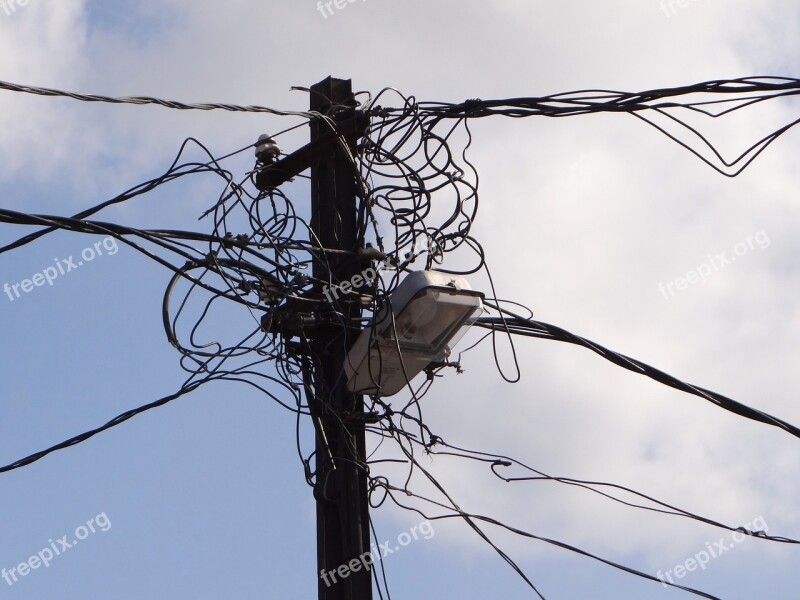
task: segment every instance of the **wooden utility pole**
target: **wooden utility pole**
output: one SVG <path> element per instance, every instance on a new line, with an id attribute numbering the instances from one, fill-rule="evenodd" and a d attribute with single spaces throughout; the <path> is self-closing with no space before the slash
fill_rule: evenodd
<path id="1" fill-rule="evenodd" d="M 317 431 L 316 458 L 316 486 L 318 541 L 319 600 L 372 600 L 371 570 L 364 568 L 365 561 L 361 558 L 370 549 L 370 532 L 368 506 L 363 396 L 349 393 L 344 368 L 347 353 L 355 337 L 350 327 L 339 327 L 338 332 L 328 339 L 317 339 L 315 401 L 323 431 Z M 335 144 L 328 153 L 311 168 L 311 228 L 323 248 L 348 251 L 355 254 L 329 254 L 314 262 L 313 271 L 315 277 L 337 284 L 349 280 L 361 270 L 361 264 L 353 258 L 359 247 L 357 224 L 357 206 L 358 186 L 352 160 L 348 158 L 340 144 Z M 310 109 L 333 117 L 354 155 L 359 125 L 350 81 L 329 78 L 312 87 Z M 357 323 L 362 311 L 358 299 L 342 301 L 345 323 Z M 311 123 L 311 145 L 330 137 L 330 126 L 320 120 Z"/>
<path id="2" fill-rule="evenodd" d="M 318 600 L 372 600 L 372 577 L 367 482 L 364 407 L 363 396 L 349 393 L 344 367 L 347 353 L 358 334 L 362 310 L 357 294 L 337 294 L 336 308 L 323 300 L 317 313 L 309 320 L 317 326 L 304 327 L 302 318 L 292 318 L 293 308 L 287 310 L 281 325 L 279 314 L 266 325 L 272 331 L 280 330 L 288 339 L 300 333 L 310 344 L 301 346 L 313 373 L 314 384 L 310 391 L 309 406 L 316 432 L 315 477 L 314 495 L 317 503 Z M 357 143 L 365 133 L 367 119 L 356 107 L 350 80 L 328 78 L 311 87 L 310 110 L 327 116 L 331 122 L 320 119 L 311 120 L 311 142 L 290 155 L 264 166 L 256 176 L 257 187 L 264 191 L 276 188 L 307 169 L 311 169 L 311 244 L 332 252 L 321 251 L 313 258 L 313 276 L 334 286 L 352 279 L 364 268 L 357 255 L 362 242 L 358 229 L 360 192 L 355 167 L 342 144 L 355 156 Z"/>

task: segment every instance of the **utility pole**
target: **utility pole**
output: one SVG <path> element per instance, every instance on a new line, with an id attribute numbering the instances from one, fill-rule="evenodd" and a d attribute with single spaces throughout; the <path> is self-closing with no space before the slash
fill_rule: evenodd
<path id="1" fill-rule="evenodd" d="M 344 368 L 347 352 L 355 338 L 351 327 L 339 327 L 329 339 L 317 339 L 315 393 L 322 430 L 316 437 L 316 481 L 319 593 L 319 600 L 372 600 L 371 570 L 366 570 L 360 557 L 370 550 L 370 534 L 367 489 L 365 430 L 363 397 L 348 392 Z M 361 270 L 359 261 L 353 259 L 359 248 L 357 225 L 357 202 L 358 188 L 352 160 L 348 159 L 340 145 L 336 144 L 331 151 L 311 168 L 311 227 L 323 248 L 348 251 L 354 254 L 327 254 L 314 262 L 313 272 L 316 277 L 327 281 L 332 276 L 334 284 L 349 280 Z M 329 78 L 311 87 L 310 110 L 331 115 L 342 129 L 354 155 L 359 125 L 350 81 Z M 345 322 L 352 324 L 362 314 L 358 299 L 343 301 Z M 320 121 L 312 121 L 311 145 L 330 136 L 330 126 Z M 343 579 L 337 571 L 341 566 L 348 575 Z M 329 587 L 320 575 L 328 573 Z M 341 106 L 351 107 L 342 112 Z M 357 571 L 350 566 L 360 565 Z"/>
<path id="2" fill-rule="evenodd" d="M 367 488 L 364 397 L 348 392 L 344 366 L 347 354 L 355 339 L 362 310 L 357 294 L 341 294 L 337 303 L 338 317 L 329 305 L 322 304 L 322 320 L 344 321 L 348 326 L 322 326 L 302 332 L 311 342 L 309 359 L 315 375 L 313 395 L 309 402 L 316 433 L 315 474 L 314 494 L 317 504 L 317 572 L 319 600 L 372 600 L 372 571 L 370 549 L 370 531 Z M 358 141 L 365 132 L 366 118 L 356 107 L 351 81 L 328 77 L 311 88 L 310 109 L 335 121 L 337 135 L 333 134 L 330 123 L 311 120 L 311 143 L 263 169 L 256 177 L 257 186 L 263 190 L 273 189 L 310 167 L 311 171 L 311 228 L 316 239 L 311 242 L 325 249 L 345 252 L 322 253 L 313 260 L 313 276 L 334 285 L 349 280 L 364 268 L 359 259 L 358 204 L 359 189 L 353 164 L 341 146 L 345 142 L 354 156 Z"/>

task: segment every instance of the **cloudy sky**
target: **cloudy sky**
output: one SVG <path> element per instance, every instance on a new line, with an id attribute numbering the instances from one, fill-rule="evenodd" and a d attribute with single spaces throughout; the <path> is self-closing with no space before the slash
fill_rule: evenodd
<path id="1" fill-rule="evenodd" d="M 800 6 L 787 0 L 711 0 L 423 2 L 419 0 L 359 0 L 327 11 L 313 0 L 195 1 L 6 0 L 0 7 L 0 80 L 109 95 L 149 95 L 188 101 L 222 101 L 304 111 L 308 97 L 290 86 L 309 86 L 328 75 L 352 79 L 356 89 L 376 92 L 390 85 L 421 100 L 449 101 L 541 95 L 586 88 L 634 91 L 751 75 L 797 76 Z M 481 205 L 474 232 L 485 248 L 499 296 L 524 303 L 544 320 L 796 424 L 800 422 L 800 317 L 798 133 L 785 135 L 737 179 L 725 178 L 645 124 L 627 115 L 592 115 L 565 119 L 483 120 L 475 124 L 471 159 L 481 175 Z M 0 476 L 0 569 L 14 569 L 64 536 L 87 538 L 11 584 L 0 578 L 0 598 L 312 598 L 316 592 L 314 502 L 294 451 L 294 416 L 241 386 L 214 385 L 21 470 Z M 502 381 L 487 344 L 464 356 L 464 375 L 447 375 L 423 401 L 429 426 L 452 444 L 515 457 L 552 475 L 615 482 L 733 526 L 764 524 L 770 534 L 800 538 L 798 440 L 611 365 L 587 350 L 540 339 L 515 342 L 523 379 L 513 386 Z M 109 246 L 75 272 L 17 297 L 0 296 L 3 377 L 0 382 L 0 461 L 3 465 L 99 425 L 119 413 L 176 391 L 185 377 L 164 334 L 159 307 L 170 273 L 128 249 Z M 71 215 L 165 171 L 184 138 L 193 136 L 221 155 L 292 122 L 262 115 L 176 112 L 157 107 L 98 105 L 0 92 L 0 206 L 20 212 Z M 799 550 L 759 540 L 734 541 L 726 531 L 620 506 L 583 491 L 554 483 L 504 484 L 484 468 L 437 458 L 426 463 L 468 511 L 487 514 L 521 529 L 567 543 L 652 574 L 672 571 L 674 581 L 725 598 L 797 598 Z M 535 598 L 521 579 L 467 527 L 454 521 L 434 523 L 435 533 L 385 558 L 392 598 Z M 673 598 L 684 595 L 557 548 L 490 529 L 493 538 L 516 560 L 546 598 Z M 104 219 L 142 227 L 203 229 L 197 218 L 216 198 L 216 182 L 200 180 L 168 188 L 109 211 Z M 0 258 L 0 285 L 17 283 L 91 246 L 96 239 L 60 232 Z M 797 118 L 800 104 L 786 101 L 704 126 L 728 156 L 734 156 L 774 128 Z M 373 512 L 380 540 L 394 540 L 420 523 L 419 516 L 386 507 Z M 681 577 L 676 568 L 721 542 L 727 550 Z M 0 243 L 10 242 L 29 230 L 1 225 Z M 705 265 L 714 267 L 704 281 L 677 285 Z M 512 372 L 509 349 L 500 345 L 500 363 Z M 737 259 L 722 267 L 713 260 L 722 252 Z M 285 138 L 290 147 L 305 143 L 301 132 Z M 486 276 L 476 276 L 472 287 L 488 289 Z"/>

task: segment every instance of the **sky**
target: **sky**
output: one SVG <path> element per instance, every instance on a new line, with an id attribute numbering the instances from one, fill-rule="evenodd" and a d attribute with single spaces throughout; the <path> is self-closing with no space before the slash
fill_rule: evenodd
<path id="1" fill-rule="evenodd" d="M 211 1 L 6 0 L 0 7 L 0 77 L 3 81 L 108 95 L 148 95 L 191 102 L 217 101 L 304 111 L 308 97 L 291 86 L 309 86 L 329 75 L 352 79 L 355 89 L 374 92 L 391 86 L 424 102 L 533 96 L 590 88 L 635 91 L 752 75 L 797 76 L 800 6 L 787 0 L 653 0 L 596 2 L 360 0 L 325 9 L 313 0 Z M 555 119 L 485 119 L 474 124 L 470 158 L 480 174 L 481 205 L 473 231 L 485 249 L 498 295 L 530 306 L 536 317 L 798 425 L 800 310 L 798 132 L 788 132 L 737 178 L 726 178 L 636 118 L 615 113 Z M 0 475 L 0 569 L 18 569 L 17 581 L 0 579 L 0 598 L 315 598 L 315 506 L 295 450 L 295 416 L 256 392 L 233 384 L 215 384 L 24 468 Z M 486 343 L 463 356 L 464 374 L 447 374 L 423 400 L 428 425 L 451 444 L 511 456 L 553 475 L 620 484 L 727 524 L 760 527 L 772 535 L 800 538 L 800 455 L 796 439 L 778 429 L 755 423 L 612 365 L 585 349 L 543 340 L 516 339 L 521 382 L 505 383 Z M 186 377 L 161 325 L 161 300 L 171 273 L 124 246 L 60 231 L 0 257 L 0 286 L 63 269 L 54 282 L 0 297 L 2 376 L 0 380 L 0 464 L 4 465 L 99 425 L 118 414 L 176 391 Z M 165 171 L 185 137 L 194 136 L 221 155 L 292 122 L 264 115 L 173 111 L 158 107 L 103 105 L 1 92 L 0 102 L 0 201 L 3 209 L 69 216 Z M 423 459 L 463 507 L 655 575 L 670 572 L 676 582 L 725 598 L 796 598 L 800 575 L 797 548 L 755 539 L 740 540 L 706 525 L 624 507 L 576 488 L 549 482 L 503 483 L 483 465 L 464 465 L 443 457 Z M 384 559 L 392 598 L 534 598 L 532 590 L 465 524 L 448 519 Z M 626 599 L 691 597 L 544 543 L 489 527 L 492 537 L 521 567 L 547 599 Z M 217 199 L 218 182 L 201 178 L 166 187 L 106 212 L 104 219 L 139 227 L 201 229 L 209 224 L 196 218 Z M 796 118 L 800 104 L 788 100 L 702 126 L 731 157 L 773 129 Z M 422 526 L 421 516 L 386 506 L 373 510 L 379 540 L 391 542 Z M 0 245 L 31 231 L 0 224 Z M 286 152 L 305 144 L 305 129 L 283 137 Z M 497 349 L 505 374 L 514 372 L 507 343 Z M 485 274 L 470 279 L 473 289 L 489 289 Z M 701 568 L 683 569 L 717 549 Z"/>

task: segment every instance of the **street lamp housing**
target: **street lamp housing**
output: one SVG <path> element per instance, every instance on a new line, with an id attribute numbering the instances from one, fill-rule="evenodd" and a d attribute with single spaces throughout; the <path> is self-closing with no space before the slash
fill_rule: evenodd
<path id="1" fill-rule="evenodd" d="M 441 361 L 450 356 L 452 349 L 483 311 L 483 293 L 472 290 L 464 277 L 429 270 L 410 273 L 389 297 L 387 305 L 361 333 L 348 354 L 345 366 L 349 390 L 354 393 L 390 396 L 399 392 L 417 375 L 431 363 Z"/>

